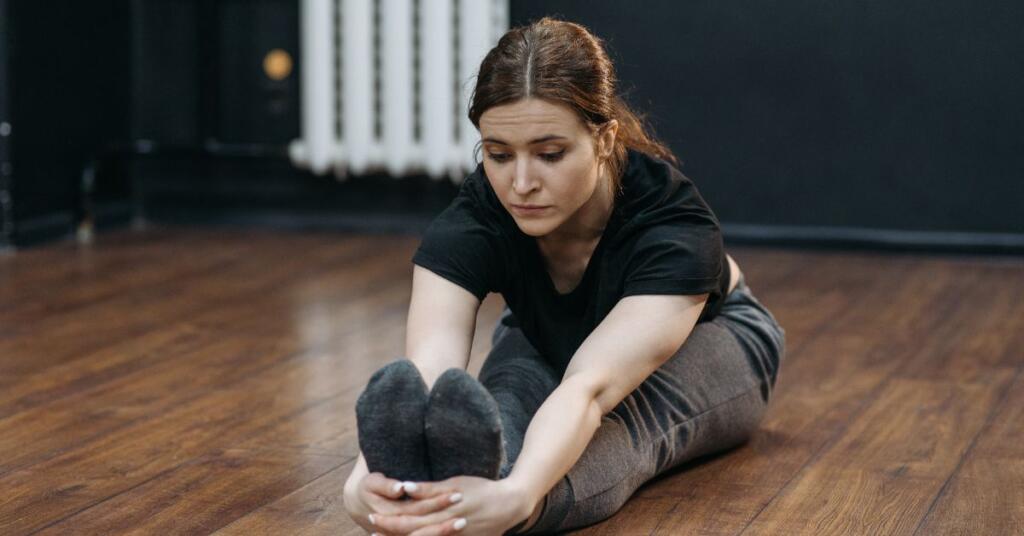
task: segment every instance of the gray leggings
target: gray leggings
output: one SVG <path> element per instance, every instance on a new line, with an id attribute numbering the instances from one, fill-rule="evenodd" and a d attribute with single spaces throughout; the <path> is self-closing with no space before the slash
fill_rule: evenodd
<path id="1" fill-rule="evenodd" d="M 602 417 L 601 425 L 575 465 L 547 494 L 540 519 L 526 534 L 560 532 L 590 525 L 614 515 L 643 483 L 668 470 L 696 457 L 733 448 L 745 442 L 756 430 L 767 407 L 784 354 L 785 330 L 754 296 L 742 277 L 725 300 L 720 313 L 710 321 L 698 323 L 678 351 L 610 412 Z M 501 477 L 507 476 L 519 454 L 531 418 L 561 379 L 509 318 L 512 313 L 506 308 L 492 335 L 492 349 L 481 368 L 479 379 L 500 404 L 508 461 L 501 471 Z"/>

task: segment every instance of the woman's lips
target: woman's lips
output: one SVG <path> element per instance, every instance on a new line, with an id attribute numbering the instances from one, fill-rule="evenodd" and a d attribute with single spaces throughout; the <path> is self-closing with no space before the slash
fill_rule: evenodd
<path id="1" fill-rule="evenodd" d="M 533 208 L 523 207 L 525 206 L 512 205 L 513 209 L 518 213 L 524 215 L 535 215 L 540 213 L 550 207 L 544 206 Z"/>

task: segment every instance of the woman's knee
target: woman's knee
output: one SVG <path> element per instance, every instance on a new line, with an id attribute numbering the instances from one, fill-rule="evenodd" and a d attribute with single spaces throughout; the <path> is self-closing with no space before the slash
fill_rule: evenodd
<path id="1" fill-rule="evenodd" d="M 620 511 L 632 496 L 642 482 L 638 484 L 632 481 L 623 481 L 617 485 L 599 494 L 574 504 L 572 508 L 559 527 L 560 530 L 574 530 L 600 522 L 613 516 Z"/>
<path id="2" fill-rule="evenodd" d="M 570 503 L 560 510 L 556 504 L 553 510 L 565 512 L 562 520 L 557 525 L 560 530 L 569 530 L 598 522 L 615 514 L 641 485 L 656 474 L 651 442 L 644 440 L 637 441 L 636 438 L 645 435 L 630 429 L 629 421 L 618 415 L 608 414 L 602 418 L 602 423 L 579 459 L 562 481 L 562 486 L 571 489 L 571 493 L 555 494 Z"/>
<path id="3" fill-rule="evenodd" d="M 612 485 L 604 487 L 600 492 L 586 496 L 577 495 L 577 489 L 584 493 L 578 480 L 574 485 L 572 476 L 563 478 L 547 495 L 544 511 L 529 534 L 540 534 L 559 533 L 580 528 L 600 522 L 613 516 L 623 507 L 642 484 L 653 477 L 653 473 L 647 474 L 634 473 L 628 477 L 620 479 Z"/>
<path id="4" fill-rule="evenodd" d="M 740 303 L 728 310 L 723 309 L 723 313 L 715 320 L 727 328 L 740 343 L 750 359 L 763 377 L 768 391 L 774 386 L 781 363 L 785 360 L 786 340 L 785 330 L 768 310 L 759 304 Z"/>

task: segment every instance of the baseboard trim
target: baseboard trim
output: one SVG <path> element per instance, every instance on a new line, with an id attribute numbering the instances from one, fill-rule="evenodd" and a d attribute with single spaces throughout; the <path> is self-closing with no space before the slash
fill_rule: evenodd
<path id="1" fill-rule="evenodd" d="M 992 233 L 949 231 L 922 231 L 845 227 L 738 224 L 722 222 L 722 231 L 727 243 L 826 248 L 885 250 L 989 254 L 1024 254 L 1024 233 Z"/>
<path id="2" fill-rule="evenodd" d="M 741 224 L 722 222 L 722 230 L 726 244 L 822 249 L 873 250 L 944 253 L 1024 255 L 1024 233 L 990 233 L 947 231 L 921 231 L 844 227 Z M 433 218 L 432 214 L 377 212 L 330 212 L 291 210 L 244 210 L 187 208 L 178 204 L 176 209 L 161 208 L 147 210 L 145 219 L 157 223 L 266 227 L 271 229 L 347 231 L 381 234 L 399 234 L 420 235 Z M 74 224 L 71 213 L 58 213 L 21 222 L 16 226 L 17 248 L 74 235 Z M 123 227 L 132 221 L 130 205 L 113 202 L 109 207 L 97 207 L 97 229 Z"/>

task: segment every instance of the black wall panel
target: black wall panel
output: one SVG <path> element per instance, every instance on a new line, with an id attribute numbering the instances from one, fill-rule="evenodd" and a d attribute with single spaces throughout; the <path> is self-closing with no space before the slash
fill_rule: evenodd
<path id="1" fill-rule="evenodd" d="M 281 0 L 255 2 L 251 0 L 233 0 L 219 2 L 217 45 L 219 98 L 216 131 L 218 138 L 233 143 L 287 143 L 299 137 L 299 74 L 297 70 L 299 49 L 298 10 L 295 3 Z M 293 72 L 284 79 L 274 80 L 266 75 L 263 68 L 264 57 L 271 50 L 280 50 L 292 58 Z"/>
<path id="2" fill-rule="evenodd" d="M 200 40 L 199 2 L 192 0 L 133 0 L 131 4 L 131 56 L 130 73 L 131 95 L 131 139 L 148 140 L 171 144 L 195 144 L 200 140 L 201 96 L 204 89 L 200 83 L 200 63 L 206 51 L 202 50 Z"/>
<path id="3" fill-rule="evenodd" d="M 727 240 L 1024 250 L 1024 4 L 999 0 L 981 5 L 955 1 L 745 3 L 732 0 L 642 3 L 515 0 L 510 5 L 513 25 L 549 14 L 583 23 L 606 40 L 627 97 L 677 153 L 727 228 Z M 291 166 L 283 149 L 299 135 L 299 60 L 298 0 L 113 0 L 106 2 L 0 0 L 0 124 L 7 118 L 9 136 L 0 136 L 0 244 L 71 231 L 82 206 L 83 170 L 95 163 L 97 200 L 129 200 L 130 184 L 148 209 L 217 215 L 229 205 L 235 217 L 252 210 L 313 207 L 329 216 L 381 221 L 392 211 L 396 217 L 419 216 L 442 206 L 451 185 L 407 177 L 397 184 L 384 177 L 354 177 L 345 183 L 312 176 Z M 263 73 L 262 60 L 271 48 L 284 50 L 294 60 L 294 71 L 279 81 Z M 359 210 L 377 211 L 381 220 L 361 218 Z"/>
<path id="4" fill-rule="evenodd" d="M 944 231 L 1014 234 L 997 238 L 1024 246 L 1024 102 L 1024 65 L 1019 58 L 1024 46 L 1024 3 L 1009 0 L 975 3 L 958 0 L 903 0 L 895 2 L 741 2 L 733 0 L 686 2 L 656 0 L 630 4 L 573 0 L 520 0 L 511 3 L 513 24 L 523 24 L 547 14 L 581 22 L 607 41 L 629 102 L 648 113 L 657 131 L 683 161 L 683 171 L 694 179 L 724 223 L 775 226 L 795 234 L 830 235 L 829 228 L 928 231 L 936 242 L 955 239 Z"/>
<path id="5" fill-rule="evenodd" d="M 159 2 L 135 0 L 132 11 L 133 39 L 132 80 L 133 138 L 167 144 L 200 146 L 210 141 L 232 144 L 245 143 L 286 143 L 298 137 L 298 72 L 282 80 L 273 80 L 265 75 L 262 64 L 266 53 L 278 48 L 296 59 L 298 55 L 298 2 L 279 0 L 163 0 Z"/>
<path id="6" fill-rule="evenodd" d="M 12 193 L 15 243 L 28 243 L 73 232 L 81 207 L 81 181 L 83 170 L 107 140 L 127 136 L 129 107 L 129 57 L 128 6 L 126 1 L 93 2 L 8 0 L 3 37 L 9 47 L 7 71 L 3 84 L 10 90 Z"/>
<path id="7" fill-rule="evenodd" d="M 9 16 L 8 7 L 8 0 L 0 0 L 0 251 L 13 245 L 14 231 L 12 185 L 13 167 L 10 143 L 13 132 L 11 122 L 9 99 L 12 86 L 8 60 L 10 45 L 8 22 Z"/>

